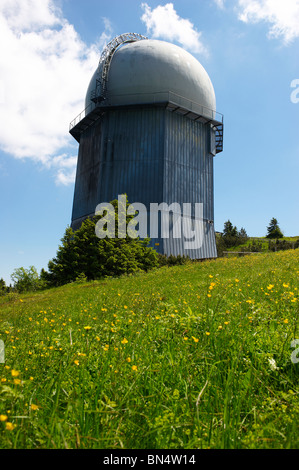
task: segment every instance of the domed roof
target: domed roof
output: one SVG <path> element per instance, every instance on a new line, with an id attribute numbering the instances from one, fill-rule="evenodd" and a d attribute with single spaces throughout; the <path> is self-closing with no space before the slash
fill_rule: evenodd
<path id="1" fill-rule="evenodd" d="M 205 69 L 196 58 L 180 47 L 164 41 L 147 39 L 124 44 L 114 52 L 110 65 L 107 83 L 107 95 L 109 104 L 132 104 L 143 102 L 149 103 L 159 101 L 160 94 L 170 92 L 207 108 L 211 110 L 216 110 L 216 102 L 214 89 L 211 81 Z M 85 108 L 91 104 L 91 94 L 96 88 L 96 80 L 99 76 L 96 70 L 90 82 L 86 95 Z"/>

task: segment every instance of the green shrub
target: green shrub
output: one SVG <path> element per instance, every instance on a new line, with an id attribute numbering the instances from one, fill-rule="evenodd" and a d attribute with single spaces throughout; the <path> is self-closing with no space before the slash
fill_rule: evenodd
<path id="1" fill-rule="evenodd" d="M 27 269 L 22 267 L 15 269 L 11 276 L 14 283 L 14 289 L 19 292 L 22 293 L 22 292 L 35 291 L 41 288 L 42 286 L 37 270 L 34 266 L 31 266 Z"/>
<path id="2" fill-rule="evenodd" d="M 232 224 L 230 220 L 229 220 L 224 223 L 223 233 L 216 235 L 216 245 L 217 249 L 218 257 L 223 256 L 223 251 L 226 251 L 226 249 L 238 246 L 245 243 L 249 239 L 245 229 L 243 227 L 238 231 L 237 227 Z"/>
<path id="3" fill-rule="evenodd" d="M 48 268 L 49 272 L 44 274 L 44 277 L 50 286 L 61 285 L 81 279 L 93 280 L 108 276 L 117 276 L 134 273 L 140 271 L 147 271 L 152 268 L 158 266 L 158 257 L 156 251 L 148 246 L 149 239 L 142 240 L 130 238 L 127 234 L 125 238 L 98 238 L 95 232 L 96 224 L 103 216 L 97 215 L 84 221 L 79 229 L 74 231 L 68 226 L 62 239 L 55 258 L 48 263 Z M 118 222 L 118 200 L 110 202 L 115 209 L 115 227 L 117 234 Z M 126 226 L 133 217 L 134 216 L 127 216 Z"/>
<path id="4" fill-rule="evenodd" d="M 287 241 L 288 240 L 282 240 L 276 239 L 275 241 L 269 240 L 269 251 L 275 251 L 288 250 L 293 248 L 293 244 L 292 243 Z"/>
<path id="5" fill-rule="evenodd" d="M 241 251 L 247 252 L 251 252 L 255 253 L 257 252 L 261 252 L 263 251 L 263 247 L 262 242 L 254 240 L 251 240 L 253 241 L 249 243 L 248 246 L 241 248 Z"/>
<path id="6" fill-rule="evenodd" d="M 158 254 L 158 258 L 159 264 L 160 267 L 164 266 L 168 266 L 183 265 L 187 263 L 191 259 L 187 256 L 183 255 L 176 255 L 178 256 L 172 255 L 168 256 L 166 255 Z"/>

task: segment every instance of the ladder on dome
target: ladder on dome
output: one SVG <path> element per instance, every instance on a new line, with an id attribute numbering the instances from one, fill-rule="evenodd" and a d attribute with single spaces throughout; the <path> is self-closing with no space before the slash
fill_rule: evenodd
<path id="1" fill-rule="evenodd" d="M 215 131 L 215 141 L 216 153 L 219 153 L 223 151 L 223 123 L 219 123 L 219 124 L 213 126 L 213 127 Z"/>
<path id="2" fill-rule="evenodd" d="M 98 77 L 96 79 L 96 88 L 91 93 L 90 100 L 97 104 L 101 103 L 106 97 L 108 76 L 110 65 L 114 54 L 118 47 L 123 44 L 148 39 L 148 38 L 137 33 L 125 33 L 112 39 L 104 49 L 101 55 L 98 66 L 97 73 Z"/>

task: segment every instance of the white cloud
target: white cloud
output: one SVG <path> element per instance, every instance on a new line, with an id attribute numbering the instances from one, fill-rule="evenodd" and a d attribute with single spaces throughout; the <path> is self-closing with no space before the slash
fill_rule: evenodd
<path id="1" fill-rule="evenodd" d="M 56 185 L 67 185 L 74 182 L 76 173 L 77 156 L 72 156 L 69 154 L 65 153 L 54 157 L 48 162 L 47 167 L 53 168 L 56 172 Z"/>
<path id="2" fill-rule="evenodd" d="M 67 171 L 63 170 L 59 170 L 57 174 L 56 181 L 57 185 L 64 185 L 66 186 L 74 182 L 76 174 L 76 169 L 75 167 Z"/>
<path id="3" fill-rule="evenodd" d="M 201 32 L 197 31 L 192 23 L 187 19 L 180 18 L 174 8 L 173 3 L 168 3 L 163 6 L 159 5 L 153 10 L 149 7 L 147 3 L 142 3 L 141 7 L 144 11 L 141 19 L 145 24 L 147 28 L 147 32 L 154 38 L 162 38 L 171 41 L 176 41 L 182 45 L 185 48 L 195 53 L 207 54 L 207 50 L 201 40 Z"/>
<path id="4" fill-rule="evenodd" d="M 214 0 L 214 1 L 216 4 L 220 9 L 224 9 L 224 6 L 225 0 Z"/>
<path id="5" fill-rule="evenodd" d="M 270 23 L 269 37 L 282 38 L 285 44 L 291 43 L 295 39 L 299 37 L 299 0 L 237 0 L 240 8 L 239 19 L 247 23 L 256 23 L 262 21 Z"/>
<path id="6" fill-rule="evenodd" d="M 111 26 L 109 20 L 104 19 L 105 30 L 94 45 L 88 46 L 83 42 L 73 26 L 63 16 L 52 0 L 1 0 L 0 13 L 0 149 L 17 158 L 30 158 L 56 171 L 58 184 L 67 184 L 74 179 L 76 159 L 73 155 L 76 144 L 68 132 L 70 121 L 83 110 L 85 94 L 89 81 L 97 65 L 102 47 L 111 37 Z"/>
<path id="7" fill-rule="evenodd" d="M 39 29 L 45 26 L 53 26 L 61 23 L 61 11 L 51 1 L 47 0 L 35 1 L 37 0 L 25 0 L 23 3 L 18 0 L 1 0 L 1 11 L 5 18 L 9 27 L 13 30 L 18 31 L 22 31 L 34 29 Z"/>

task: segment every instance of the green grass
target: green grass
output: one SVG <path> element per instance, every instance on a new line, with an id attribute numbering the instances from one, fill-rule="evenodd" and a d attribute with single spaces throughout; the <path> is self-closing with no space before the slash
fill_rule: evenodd
<path id="1" fill-rule="evenodd" d="M 291 341 L 298 338 L 298 302 L 299 249 L 282 252 L 230 259 L 226 258 L 155 270 L 151 273 L 87 283 L 76 283 L 34 294 L 10 294 L 0 299 L 0 338 L 5 342 L 5 363 L 0 365 L 0 448 L 109 448 L 141 449 L 254 448 L 299 448 L 298 426 L 299 414 L 298 391 L 299 365 L 291 361 Z"/>
<path id="2" fill-rule="evenodd" d="M 239 252 L 248 247 L 253 243 L 251 242 L 261 243 L 261 249 L 263 253 L 268 252 L 269 252 L 269 239 L 265 237 L 249 237 L 247 241 L 244 243 L 240 245 L 228 248 L 224 248 L 226 249 L 223 251 L 235 252 Z M 290 242 L 295 244 L 299 237 L 295 236 L 296 237 L 284 237 L 278 240 L 283 241 Z M 275 242 L 275 239 L 270 241 Z"/>

